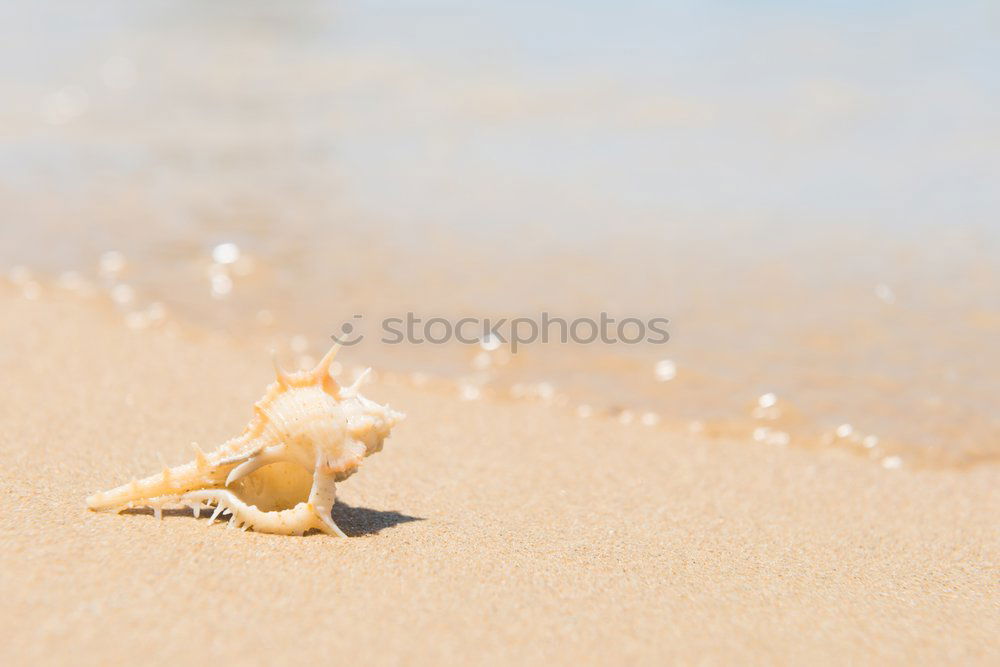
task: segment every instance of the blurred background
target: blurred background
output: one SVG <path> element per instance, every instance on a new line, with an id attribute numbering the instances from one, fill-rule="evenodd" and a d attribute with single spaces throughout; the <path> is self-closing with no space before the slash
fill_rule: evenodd
<path id="1" fill-rule="evenodd" d="M 464 400 L 540 400 L 587 418 L 605 416 L 641 426 L 745 437 L 752 447 L 830 447 L 870 458 L 884 466 L 965 466 L 1000 457 L 1000 223 L 1000 9 L 993 3 L 616 2 L 128 2 L 0 3 L 0 260 L 12 288 L 28 299 L 63 291 L 110 302 L 131 329 L 207 327 L 255 339 L 306 365 L 354 313 L 370 321 L 410 310 L 428 316 L 611 315 L 670 318 L 671 342 L 658 346 L 532 346 L 515 355 L 494 346 L 383 346 L 370 339 L 349 351 L 351 363 L 373 363 L 385 376 L 453 391 Z"/>

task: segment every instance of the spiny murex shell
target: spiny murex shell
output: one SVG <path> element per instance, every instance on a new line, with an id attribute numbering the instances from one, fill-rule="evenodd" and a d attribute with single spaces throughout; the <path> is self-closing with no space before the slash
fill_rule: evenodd
<path id="1" fill-rule="evenodd" d="M 206 506 L 215 506 L 210 523 L 226 511 L 231 515 L 229 525 L 270 533 L 298 536 L 311 529 L 344 537 L 332 518 L 336 483 L 355 473 L 363 458 L 382 449 L 384 439 L 404 415 L 361 396 L 358 391 L 364 374 L 350 387 L 342 388 L 329 374 L 329 368 L 340 346 L 334 345 L 313 370 L 287 374 L 275 363 L 277 381 L 269 386 L 264 397 L 254 405 L 254 416 L 243 432 L 208 454 L 201 451 L 194 442 L 195 460 L 163 471 L 87 498 L 88 508 L 97 511 L 117 511 L 137 507 L 151 507 L 159 517 L 163 508 L 191 508 L 196 518 Z"/>

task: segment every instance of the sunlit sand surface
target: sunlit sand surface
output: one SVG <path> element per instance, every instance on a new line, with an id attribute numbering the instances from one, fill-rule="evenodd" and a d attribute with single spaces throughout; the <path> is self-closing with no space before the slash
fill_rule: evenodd
<path id="1" fill-rule="evenodd" d="M 266 357 L 257 347 L 214 334 L 185 330 L 129 331 L 111 311 L 57 296 L 30 301 L 4 293 L 0 359 L 7 389 L 1 402 L 4 512 L 0 513 L 0 588 L 7 610 L 0 652 L 5 664 L 45 662 L 110 662 L 206 660 L 284 662 L 303 650 L 364 656 L 365 662 L 638 662 L 765 659 L 787 655 L 803 661 L 972 661 L 996 660 L 995 564 L 1000 554 L 995 518 L 1000 482 L 995 466 L 940 471 L 886 470 L 857 457 L 770 447 L 738 438 L 708 438 L 608 419 L 580 419 L 542 404 L 460 400 L 447 392 L 377 380 L 365 389 L 368 396 L 406 408 L 409 418 L 355 477 L 340 486 L 334 517 L 350 540 L 318 534 L 299 538 L 240 532 L 184 513 L 107 515 L 88 513 L 82 499 L 105 483 L 190 457 L 189 441 L 219 442 L 247 420 L 247 407 L 272 376 Z"/>

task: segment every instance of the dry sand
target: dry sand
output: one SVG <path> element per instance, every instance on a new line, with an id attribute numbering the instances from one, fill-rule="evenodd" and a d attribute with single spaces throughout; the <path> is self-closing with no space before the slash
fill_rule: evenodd
<path id="1" fill-rule="evenodd" d="M 236 531 L 185 516 L 99 515 L 84 509 L 85 495 L 159 468 L 158 452 L 171 464 L 185 460 L 191 439 L 209 447 L 241 429 L 272 373 L 260 349 L 209 334 L 130 333 L 99 306 L 47 295 L 33 303 L 0 291 L 4 317 L 0 325 L 2 504 L 0 663 L 102 664 L 219 660 L 248 663 L 599 663 L 726 662 L 1000 662 L 999 469 L 987 465 L 963 471 L 890 471 L 844 455 L 771 448 L 752 442 L 719 442 L 601 419 L 581 420 L 538 404 L 466 402 L 438 393 L 376 382 L 366 392 L 410 417 L 342 491 L 335 517 L 353 539 L 279 537 Z"/>

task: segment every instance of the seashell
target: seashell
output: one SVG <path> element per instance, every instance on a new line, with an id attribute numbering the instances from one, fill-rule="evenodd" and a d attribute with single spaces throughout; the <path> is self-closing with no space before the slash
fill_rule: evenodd
<path id="1" fill-rule="evenodd" d="M 367 371 L 350 386 L 342 388 L 328 373 L 340 345 L 334 345 L 313 370 L 290 373 L 283 371 L 275 360 L 277 379 L 254 406 L 254 416 L 242 433 L 206 454 L 194 443 L 194 460 L 163 471 L 87 498 L 87 505 L 93 511 L 117 511 L 137 507 L 151 507 L 159 518 L 163 509 L 190 508 L 197 519 L 204 508 L 214 506 L 210 524 L 227 512 L 230 526 L 283 535 L 300 535 L 313 528 L 332 535 L 345 536 L 332 519 L 336 483 L 354 474 L 365 457 L 381 450 L 391 430 L 405 415 L 365 398 L 357 391 Z"/>

